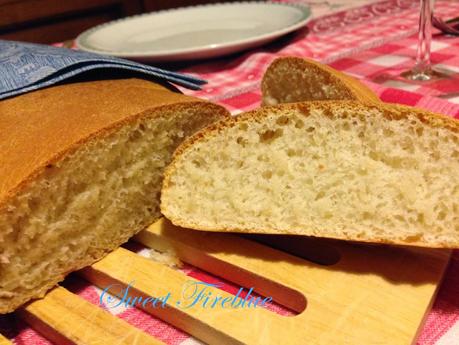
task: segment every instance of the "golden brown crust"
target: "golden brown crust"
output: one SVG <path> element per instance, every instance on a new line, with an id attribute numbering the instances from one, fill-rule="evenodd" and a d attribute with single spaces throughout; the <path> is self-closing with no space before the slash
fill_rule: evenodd
<path id="1" fill-rule="evenodd" d="M 204 140 L 216 134 L 225 128 L 231 127 L 234 124 L 246 121 L 257 121 L 261 119 L 276 110 L 300 110 L 306 117 L 310 108 L 321 108 L 325 107 L 331 109 L 334 107 L 352 107 L 357 110 L 360 108 L 370 109 L 375 108 L 379 110 L 383 110 L 383 114 L 386 118 L 395 120 L 403 118 L 407 118 L 408 114 L 415 114 L 421 121 L 434 127 L 442 127 L 447 128 L 455 132 L 459 132 L 459 121 L 451 117 L 417 108 L 403 105 L 382 103 L 377 104 L 365 104 L 354 101 L 313 101 L 309 102 L 290 103 L 264 107 L 242 113 L 237 116 L 229 117 L 214 123 L 199 131 L 185 140 L 177 149 L 174 153 L 172 162 L 168 168 L 166 168 L 166 173 L 171 169 L 175 161 L 175 158 L 179 156 L 197 141 Z"/>
<path id="2" fill-rule="evenodd" d="M 326 65 L 322 64 L 310 59 L 295 57 L 281 57 L 274 60 L 270 65 L 263 76 L 262 84 L 262 93 L 263 95 L 267 94 L 270 87 L 270 80 L 276 79 L 270 76 L 279 74 L 276 71 L 280 68 L 284 70 L 297 70 L 302 71 L 311 70 L 318 74 L 320 74 L 327 80 L 327 84 L 332 84 L 338 87 L 344 95 L 344 99 L 353 100 L 367 103 L 370 102 L 381 102 L 377 95 L 373 91 L 356 79 L 332 68 Z"/>
<path id="3" fill-rule="evenodd" d="M 424 123 L 433 127 L 441 127 L 446 128 L 459 134 L 459 121 L 447 116 L 412 107 L 400 105 L 379 103 L 380 104 L 365 104 L 355 101 L 316 101 L 312 102 L 291 103 L 265 107 L 243 113 L 235 117 L 228 118 L 215 123 L 199 131 L 192 136 L 188 138 L 178 147 L 173 156 L 172 161 L 165 171 L 163 183 L 163 191 L 169 187 L 171 177 L 177 169 L 176 165 L 181 156 L 191 149 L 196 142 L 204 142 L 217 135 L 220 131 L 240 123 L 247 122 L 257 122 L 267 116 L 277 112 L 277 114 L 282 115 L 284 111 L 300 111 L 304 116 L 308 116 L 311 109 L 318 108 L 328 110 L 333 117 L 333 108 L 341 109 L 346 108 L 350 110 L 367 110 L 373 108 L 380 110 L 387 119 L 394 120 L 404 119 L 413 114 L 419 118 Z M 217 229 L 192 222 L 182 218 L 176 218 L 168 214 L 167 209 L 163 209 L 163 205 L 161 202 L 161 211 L 172 223 L 178 226 L 198 230 L 216 232 L 233 232 L 273 234 L 287 234 L 276 229 L 263 228 L 263 229 L 242 230 L 226 228 L 221 228 Z M 336 239 L 359 241 L 363 242 L 395 244 L 436 248 L 459 248 L 459 242 L 429 243 L 418 240 L 408 242 L 398 241 L 382 237 L 369 240 L 343 236 L 335 236 Z M 289 233 L 293 235 L 301 235 L 301 231 Z M 351 117 L 354 113 L 350 112 Z"/>
<path id="4" fill-rule="evenodd" d="M 87 141 L 103 136 L 141 116 L 156 116 L 161 113 L 161 107 L 203 107 L 212 109 L 223 116 L 229 116 L 228 112 L 222 107 L 202 100 L 169 91 L 166 87 L 150 82 L 138 79 L 126 79 L 124 80 L 110 80 L 71 84 L 52 87 L 20 96 L 0 102 L 0 208 L 7 203 L 9 199 L 43 171 L 47 165 L 52 165 Z"/>
<path id="5" fill-rule="evenodd" d="M 163 116 L 163 110 L 167 108 L 168 113 L 194 108 L 223 118 L 229 116 L 229 112 L 222 107 L 199 99 L 172 92 L 166 87 L 153 83 L 137 79 L 101 81 L 62 85 L 38 91 L 0 102 L 0 209 L 8 207 L 10 198 L 18 194 L 45 171 L 47 165 L 53 165 L 88 142 L 99 139 L 140 118 L 149 118 Z M 110 247 L 93 249 L 88 255 L 76 262 L 69 263 L 69 272 L 56 272 L 53 280 L 28 293 L 17 295 L 10 299 L 0 295 L 0 314 L 12 311 L 31 298 L 44 295 L 52 286 L 63 280 L 66 274 L 86 266 L 101 258 L 120 244 L 124 242 L 142 227 L 134 229 L 127 229 Z"/>

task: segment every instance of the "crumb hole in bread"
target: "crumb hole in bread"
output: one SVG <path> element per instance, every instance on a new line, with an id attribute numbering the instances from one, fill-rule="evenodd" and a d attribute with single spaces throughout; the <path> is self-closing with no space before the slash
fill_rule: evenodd
<path id="1" fill-rule="evenodd" d="M 295 128 L 300 129 L 304 127 L 304 122 L 302 120 L 298 119 L 295 122 Z"/>
<path id="2" fill-rule="evenodd" d="M 131 132 L 129 137 L 131 141 L 135 141 L 141 138 L 142 138 L 143 132 L 138 129 L 135 130 Z"/>
<path id="3" fill-rule="evenodd" d="M 281 116 L 276 120 L 276 124 L 283 126 L 287 125 L 289 122 L 289 118 L 286 116 Z"/>
<path id="4" fill-rule="evenodd" d="M 242 137 L 238 137 L 236 140 L 237 144 L 238 144 L 244 147 L 248 144 L 248 140 Z"/>
<path id="5" fill-rule="evenodd" d="M 283 130 L 279 128 L 275 130 L 267 130 L 263 132 L 259 132 L 259 141 L 263 143 L 270 143 L 272 142 L 283 135 Z"/>
<path id="6" fill-rule="evenodd" d="M 296 155 L 296 150 L 291 148 L 287 149 L 287 155 L 290 157 L 292 157 Z"/>
<path id="7" fill-rule="evenodd" d="M 358 172 L 358 173 L 360 176 L 364 176 L 368 174 L 368 171 L 366 167 L 359 167 Z"/>
<path id="8" fill-rule="evenodd" d="M 200 168 L 202 164 L 202 160 L 198 159 L 194 159 L 192 162 L 192 163 L 195 167 Z"/>
<path id="9" fill-rule="evenodd" d="M 262 173 L 262 177 L 265 179 L 270 179 L 272 176 L 272 171 L 265 171 Z"/>
<path id="10" fill-rule="evenodd" d="M 402 149 L 409 152 L 410 153 L 414 153 L 414 145 L 410 138 L 409 137 L 405 137 L 401 142 Z"/>
<path id="11" fill-rule="evenodd" d="M 450 144 L 449 143 L 453 144 L 452 138 L 447 136 L 441 135 L 443 136 L 440 136 L 442 142 L 446 144 Z"/>
<path id="12" fill-rule="evenodd" d="M 323 191 L 319 191 L 321 192 L 318 192 L 315 198 L 315 201 L 319 200 L 325 197 L 325 192 Z"/>
<path id="13" fill-rule="evenodd" d="M 380 159 L 379 158 L 378 154 L 374 151 L 370 151 L 368 154 L 368 158 L 369 156 L 372 160 L 376 161 Z"/>
<path id="14" fill-rule="evenodd" d="M 365 220 L 371 220 L 372 216 L 372 214 L 370 212 L 366 211 L 365 210 L 362 214 L 362 219 Z"/>
<path id="15" fill-rule="evenodd" d="M 383 135 L 386 137 L 391 137 L 396 133 L 392 130 L 387 128 L 384 128 L 383 131 Z"/>
<path id="16" fill-rule="evenodd" d="M 402 222 L 404 221 L 404 217 L 400 215 L 395 215 L 394 218 L 399 221 Z"/>
<path id="17" fill-rule="evenodd" d="M 332 111 L 329 109 L 327 108 L 323 110 L 323 115 L 329 118 L 333 118 L 333 116 L 334 116 Z"/>
<path id="18" fill-rule="evenodd" d="M 437 219 L 441 221 L 445 219 L 447 215 L 448 214 L 444 211 L 440 211 L 438 214 Z"/>
<path id="19" fill-rule="evenodd" d="M 247 131 L 248 127 L 249 126 L 245 123 L 240 123 L 239 125 L 239 129 L 243 131 Z"/>
<path id="20" fill-rule="evenodd" d="M 435 160 L 439 160 L 440 156 L 440 152 L 436 151 L 434 151 L 431 153 L 431 157 Z"/>

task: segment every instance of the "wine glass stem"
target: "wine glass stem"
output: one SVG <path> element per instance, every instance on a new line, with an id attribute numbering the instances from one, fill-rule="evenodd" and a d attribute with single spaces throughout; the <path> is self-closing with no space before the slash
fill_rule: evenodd
<path id="1" fill-rule="evenodd" d="M 432 7 L 432 0 L 420 0 L 420 18 L 419 22 L 418 43 L 416 61 L 413 71 L 415 75 L 428 75 L 431 70 L 430 52 L 431 52 L 432 24 L 431 25 Z"/>

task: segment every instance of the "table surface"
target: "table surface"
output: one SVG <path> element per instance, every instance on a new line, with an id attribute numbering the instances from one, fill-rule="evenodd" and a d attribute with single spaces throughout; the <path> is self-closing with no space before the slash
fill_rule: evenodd
<path id="1" fill-rule="evenodd" d="M 328 64 L 360 79 L 376 92 L 383 101 L 411 105 L 442 113 L 459 118 L 459 80 L 444 80 L 421 85 L 406 84 L 403 80 L 387 81 L 381 76 L 396 75 L 412 66 L 416 52 L 418 11 L 417 1 L 408 0 L 365 1 L 332 0 L 328 1 L 296 1 L 311 4 L 316 10 L 316 17 L 309 25 L 309 29 L 300 31 L 259 49 L 186 67 L 183 71 L 200 76 L 210 82 L 200 91 L 183 90 L 184 93 L 207 99 L 224 105 L 234 114 L 258 107 L 260 100 L 260 80 L 266 68 L 275 57 L 290 55 L 309 57 Z M 459 251 L 455 251 L 433 307 L 420 334 L 417 345 L 459 345 Z M 137 309 L 118 308 L 110 311 L 168 344 L 194 344 L 199 343 L 187 334 Z M 432 62 L 444 69 L 459 72 L 459 37 L 447 37 L 435 33 L 432 48 Z M 13 317 L 0 317 L 0 333 L 14 339 L 15 344 L 49 344 L 48 341 Z M 93 303 L 98 305 L 100 290 L 81 280 L 71 278 L 65 283 L 66 287 Z M 458 16 L 459 11 L 459 1 L 437 1 L 435 5 L 435 13 L 443 18 Z M 181 269 L 187 274 L 200 280 L 212 282 L 219 279 L 190 266 Z M 289 311 L 277 305 L 271 305 L 270 310 L 287 315 Z M 228 285 L 227 289 L 235 288 Z"/>

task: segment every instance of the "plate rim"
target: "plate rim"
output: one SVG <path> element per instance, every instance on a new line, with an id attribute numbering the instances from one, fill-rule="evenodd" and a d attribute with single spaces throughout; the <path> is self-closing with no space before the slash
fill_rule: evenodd
<path id="1" fill-rule="evenodd" d="M 175 8 L 138 14 L 117 19 L 104 23 L 95 26 L 86 30 L 79 34 L 75 40 L 75 44 L 78 49 L 88 52 L 119 57 L 133 58 L 136 57 L 145 57 L 156 58 L 188 54 L 196 52 L 209 51 L 228 48 L 245 44 L 249 44 L 271 38 L 275 38 L 296 30 L 306 25 L 312 18 L 312 12 L 310 6 L 298 3 L 287 3 L 271 1 L 239 1 L 237 2 L 202 4 Z M 234 6 L 239 4 L 250 5 L 273 5 L 299 9 L 303 15 L 299 20 L 283 28 L 252 37 L 214 45 L 212 47 L 206 46 L 193 47 L 184 49 L 165 50 L 161 53 L 157 52 L 139 51 L 113 51 L 98 49 L 93 49 L 84 43 L 88 36 L 105 27 L 111 25 L 136 18 L 173 12 L 190 9 L 223 6 Z"/>

